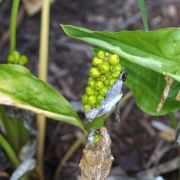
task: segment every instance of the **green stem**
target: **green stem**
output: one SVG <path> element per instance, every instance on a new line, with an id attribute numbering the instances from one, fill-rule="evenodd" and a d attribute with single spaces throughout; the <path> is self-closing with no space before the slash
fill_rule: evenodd
<path id="1" fill-rule="evenodd" d="M 92 129 L 98 129 L 104 126 L 105 118 L 105 116 L 103 115 L 99 117 L 98 117 L 94 119 L 93 119 L 86 124 L 85 129 L 86 129 L 88 134 L 90 133 Z"/>
<path id="2" fill-rule="evenodd" d="M 174 114 L 175 113 L 169 113 L 168 116 L 171 122 L 172 127 L 175 129 L 177 128 L 178 124 L 178 122 Z"/>
<path id="3" fill-rule="evenodd" d="M 87 136 L 88 135 L 84 134 L 76 140 L 67 151 L 63 157 L 60 163 L 59 164 L 57 169 L 55 173 L 55 178 L 53 179 L 58 180 L 60 172 L 62 171 L 63 167 L 67 162 L 73 155 L 75 152 L 80 146 L 83 142 Z"/>
<path id="4" fill-rule="evenodd" d="M 17 156 L 16 155 L 16 154 L 11 146 L 8 142 L 2 135 L 0 132 L 0 144 L 7 154 L 9 158 L 14 166 L 14 167 L 18 167 L 20 164 L 20 162 Z"/>
<path id="5" fill-rule="evenodd" d="M 141 14 L 142 20 L 143 20 L 144 28 L 145 31 L 148 31 L 148 20 L 146 7 L 145 2 L 144 0 L 138 0 Z"/>
<path id="6" fill-rule="evenodd" d="M 13 0 L 13 2 L 11 12 L 10 27 L 10 46 L 9 53 L 10 53 L 16 49 L 16 27 L 17 17 L 20 1 L 21 0 Z"/>
<path id="7" fill-rule="evenodd" d="M 49 37 L 49 30 L 50 12 L 50 0 L 44 0 L 43 3 L 41 18 L 41 34 L 40 41 L 39 60 L 39 78 L 44 81 L 47 81 L 47 77 L 48 55 Z M 45 137 L 46 121 L 45 117 L 41 115 L 38 115 L 37 118 L 38 132 L 39 136 L 38 149 L 37 154 L 38 164 L 40 167 L 41 174 L 43 175 L 43 167 L 44 151 Z"/>

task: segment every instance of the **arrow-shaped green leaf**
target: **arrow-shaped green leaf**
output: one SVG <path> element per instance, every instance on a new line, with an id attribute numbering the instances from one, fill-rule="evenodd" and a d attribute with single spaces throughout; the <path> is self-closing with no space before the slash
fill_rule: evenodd
<path id="1" fill-rule="evenodd" d="M 64 97 L 55 90 L 48 85 L 31 74 L 29 70 L 23 66 L 17 65 L 9 65 L 11 64 L 6 65 L 2 64 L 0 67 L 0 104 L 9 105 L 28 110 L 32 111 L 39 114 L 42 114 L 50 118 L 62 121 L 76 126 L 82 129 L 84 128 L 76 113 L 71 106 Z"/>
<path id="2" fill-rule="evenodd" d="M 156 115 L 160 115 L 168 113 L 176 110 L 180 108 L 180 97 L 177 95 L 180 94 L 180 28 L 169 28 L 146 32 L 142 31 L 124 31 L 112 33 L 110 32 L 104 32 L 92 31 L 84 28 L 73 26 L 66 25 L 62 27 L 63 29 L 68 36 L 84 41 L 92 45 L 94 45 L 103 49 L 117 54 L 122 58 L 122 62 L 128 71 L 129 75 L 126 84 L 133 92 L 135 96 L 137 103 L 141 109 L 151 114 Z M 163 95 L 166 91 L 167 84 L 165 78 L 166 77 L 170 77 L 173 81 L 172 85 L 169 90 L 168 94 L 163 103 L 160 101 L 164 98 Z M 158 111 L 159 104 L 162 104 L 162 108 Z"/>

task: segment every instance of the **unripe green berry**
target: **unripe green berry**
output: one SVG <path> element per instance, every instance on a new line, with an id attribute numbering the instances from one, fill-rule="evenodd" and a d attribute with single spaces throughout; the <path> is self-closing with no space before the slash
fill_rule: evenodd
<path id="1" fill-rule="evenodd" d="M 8 57 L 8 63 L 14 64 L 15 63 L 14 58 L 12 54 L 11 53 Z"/>
<path id="2" fill-rule="evenodd" d="M 105 51 L 105 55 L 106 57 L 110 55 L 110 53 L 106 52 Z"/>
<path id="3" fill-rule="evenodd" d="M 112 73 L 112 77 L 114 78 L 118 78 L 120 74 L 120 72 L 118 71 L 116 71 Z"/>
<path id="4" fill-rule="evenodd" d="M 109 80 L 107 80 L 109 79 L 105 80 L 104 84 L 107 86 L 109 85 Z"/>
<path id="5" fill-rule="evenodd" d="M 95 105 L 97 101 L 96 96 L 92 96 L 94 95 L 88 97 L 88 103 L 93 106 L 94 105 Z"/>
<path id="6" fill-rule="evenodd" d="M 20 59 L 20 53 L 17 51 L 13 51 L 12 54 L 14 58 L 16 61 Z"/>
<path id="7" fill-rule="evenodd" d="M 89 104 L 85 104 L 84 107 L 85 110 L 87 111 L 91 109 L 91 106 Z"/>
<path id="8" fill-rule="evenodd" d="M 98 95 L 97 98 L 98 103 L 99 102 L 103 100 L 104 98 L 104 96 L 102 95 Z"/>
<path id="9" fill-rule="evenodd" d="M 97 81 L 95 85 L 96 89 L 99 90 L 104 87 L 104 85 L 102 81 Z"/>
<path id="10" fill-rule="evenodd" d="M 100 107 L 100 103 L 96 103 L 95 106 L 97 108 L 99 108 Z"/>
<path id="11" fill-rule="evenodd" d="M 103 63 L 103 59 L 102 59 L 95 57 L 94 56 L 92 63 L 94 66 L 98 66 L 102 64 Z"/>
<path id="12" fill-rule="evenodd" d="M 105 74 L 106 78 L 106 79 L 110 79 L 111 78 L 111 74 L 113 73 L 109 72 Z"/>
<path id="13" fill-rule="evenodd" d="M 87 95 L 94 95 L 94 90 L 92 88 L 88 87 L 86 87 L 86 92 L 85 90 L 86 94 Z"/>
<path id="14" fill-rule="evenodd" d="M 111 72 L 117 71 L 122 72 L 122 65 L 119 63 L 115 65 L 112 65 L 110 68 Z"/>
<path id="15" fill-rule="evenodd" d="M 97 96 L 99 93 L 99 91 L 97 90 L 95 90 L 94 94 Z"/>
<path id="16" fill-rule="evenodd" d="M 111 86 L 116 82 L 116 79 L 111 79 L 109 83 L 110 87 Z"/>
<path id="17" fill-rule="evenodd" d="M 23 56 L 20 56 L 19 64 L 21 65 L 25 65 L 28 61 L 27 57 L 25 55 L 21 55 Z"/>
<path id="18" fill-rule="evenodd" d="M 110 64 L 114 65 L 118 64 L 119 61 L 119 57 L 115 54 L 114 54 L 110 56 L 109 61 Z"/>
<path id="19" fill-rule="evenodd" d="M 108 90 L 109 89 L 105 86 L 100 90 L 100 94 L 104 96 Z"/>
<path id="20" fill-rule="evenodd" d="M 97 68 L 93 67 L 90 69 L 90 76 L 96 78 L 100 76 L 101 75 L 99 70 Z"/>
<path id="21" fill-rule="evenodd" d="M 11 52 L 8 58 L 8 63 L 17 64 L 19 64 L 20 57 L 20 53 L 18 51 L 14 51 L 12 52 Z"/>
<path id="22" fill-rule="evenodd" d="M 109 71 L 110 67 L 108 62 L 104 62 L 104 64 L 103 62 L 100 68 L 102 73 L 107 73 Z"/>
<path id="23" fill-rule="evenodd" d="M 87 95 L 83 95 L 82 98 L 82 103 L 85 104 L 86 104 L 88 100 L 88 96 Z"/>
<path id="24" fill-rule="evenodd" d="M 107 78 L 105 75 L 101 75 L 100 78 L 100 80 L 104 82 Z"/>
<path id="25" fill-rule="evenodd" d="M 88 86 L 92 88 L 96 87 L 95 86 L 95 81 L 91 79 L 89 79 L 88 82 Z"/>
<path id="26" fill-rule="evenodd" d="M 104 59 L 105 58 L 105 54 L 104 51 L 100 50 L 97 54 L 97 55 L 100 59 Z"/>

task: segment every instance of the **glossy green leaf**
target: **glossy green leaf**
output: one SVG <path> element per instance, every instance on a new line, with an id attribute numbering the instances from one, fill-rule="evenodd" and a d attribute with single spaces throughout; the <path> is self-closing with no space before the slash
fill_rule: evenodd
<path id="1" fill-rule="evenodd" d="M 65 122 L 76 126 L 83 129 L 82 123 L 76 113 L 72 108 L 65 98 L 61 95 L 55 90 L 42 81 L 33 76 L 28 69 L 22 66 L 18 65 L 5 65 L 1 64 L 0 67 L 0 104 L 9 105 L 28 110 L 32 111 L 36 113 L 45 115 L 47 117 Z"/>
<path id="2" fill-rule="evenodd" d="M 170 28 L 147 32 L 143 31 L 123 31 L 114 33 L 108 32 L 101 32 L 93 31 L 83 28 L 72 26 L 66 25 L 62 26 L 66 34 L 72 37 L 86 42 L 108 51 L 118 54 L 122 58 L 122 62 L 127 70 L 129 75 L 126 84 L 133 92 L 135 96 L 137 103 L 141 109 L 151 114 L 157 115 L 165 114 L 176 110 L 180 108 L 180 101 L 177 97 L 180 90 L 180 28 Z M 166 100 L 159 112 L 157 110 L 163 94 L 166 85 L 165 76 L 171 77 L 174 81 L 171 87 Z"/>
<path id="3" fill-rule="evenodd" d="M 176 81 L 175 80 L 173 84 L 166 100 L 160 112 L 157 111 L 158 106 L 166 85 L 165 76 L 162 75 L 154 71 L 145 68 L 138 65 L 135 65 L 126 61 L 123 62 L 125 66 L 128 71 L 128 77 L 126 82 L 125 83 L 131 90 L 133 93 L 136 99 L 137 105 L 144 111 L 150 114 L 155 115 L 163 115 L 174 111 L 179 109 L 180 107 L 180 102 L 176 100 L 176 97 L 180 89 L 180 83 Z"/>

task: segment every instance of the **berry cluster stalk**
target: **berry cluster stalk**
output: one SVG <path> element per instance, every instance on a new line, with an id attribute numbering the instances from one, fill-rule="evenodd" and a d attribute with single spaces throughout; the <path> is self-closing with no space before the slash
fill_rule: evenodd
<path id="1" fill-rule="evenodd" d="M 11 12 L 10 27 L 10 45 L 9 54 L 16 49 L 16 27 L 17 17 L 19 6 L 20 0 L 13 0 L 13 2 Z"/>

